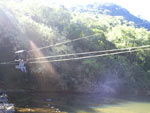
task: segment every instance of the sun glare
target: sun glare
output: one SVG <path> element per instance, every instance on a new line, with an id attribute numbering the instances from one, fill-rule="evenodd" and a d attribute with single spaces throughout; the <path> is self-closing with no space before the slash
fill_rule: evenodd
<path id="1" fill-rule="evenodd" d="M 52 64 L 48 63 L 41 64 L 40 62 L 39 66 L 43 67 L 44 66 L 43 70 L 44 68 L 44 72 L 45 70 L 48 74 L 49 72 L 49 75 L 54 76 L 52 75 L 56 75 L 56 73 L 54 67 L 53 68 Z M 42 54 L 43 53 L 39 51 L 41 50 L 38 50 L 37 46 L 31 41 L 30 40 L 30 44 L 32 48 L 33 51 L 34 49 L 33 53 L 35 57 L 44 57 L 44 55 Z M 44 61 L 47 61 L 47 59 L 44 59 Z"/>

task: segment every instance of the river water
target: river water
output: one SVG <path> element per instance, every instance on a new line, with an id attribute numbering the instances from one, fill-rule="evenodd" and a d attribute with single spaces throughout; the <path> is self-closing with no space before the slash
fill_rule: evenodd
<path id="1" fill-rule="evenodd" d="M 140 96 L 124 96 L 110 97 L 106 97 L 96 94 L 95 95 L 71 94 L 59 93 L 55 94 L 51 93 L 34 93 L 28 92 L 30 93 L 8 93 L 9 100 L 10 102 L 15 104 L 16 112 L 17 113 L 59 113 L 57 112 L 64 113 L 150 113 L 150 97 Z"/>

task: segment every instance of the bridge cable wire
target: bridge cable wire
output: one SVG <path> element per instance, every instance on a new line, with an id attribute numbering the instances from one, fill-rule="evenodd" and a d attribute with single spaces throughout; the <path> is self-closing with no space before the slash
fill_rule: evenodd
<path id="1" fill-rule="evenodd" d="M 71 40 L 70 40 L 63 42 L 58 43 L 51 45 L 46 46 L 38 48 L 37 50 L 41 50 L 49 48 L 54 47 L 65 44 L 74 42 L 75 41 L 76 41 L 88 38 L 94 36 L 101 34 L 102 33 L 94 33 L 96 34 L 86 36 L 84 37 L 78 38 Z M 135 25 L 139 25 L 147 23 L 150 23 L 148 22 L 144 22 L 137 24 L 133 24 Z M 26 52 L 32 52 L 36 50 L 30 50 Z"/>
<path id="2" fill-rule="evenodd" d="M 132 47 L 128 48 L 114 49 L 108 50 L 98 51 L 86 52 L 80 53 L 68 54 L 60 55 L 52 56 L 40 57 L 34 58 L 26 59 L 27 61 L 36 60 L 44 59 L 48 58 L 52 58 L 63 57 L 68 56 L 83 55 L 97 53 L 110 52 L 116 52 L 117 54 L 117 51 L 123 51 L 128 50 L 129 52 L 132 51 L 136 51 L 131 49 L 142 49 L 150 47 L 150 45 L 146 45 L 144 46 Z M 8 61 L 10 62 L 6 62 L 0 63 L 1 64 L 17 64 L 12 62 L 17 62 L 15 61 Z M 106 53 L 108 54 L 110 53 Z"/>
<path id="3" fill-rule="evenodd" d="M 88 38 L 94 36 L 96 36 L 102 33 L 94 33 L 96 34 L 86 36 L 84 37 L 78 38 L 71 40 L 66 41 L 54 44 L 55 45 L 50 45 L 38 48 L 37 50 L 41 50 L 53 47 L 59 46 L 65 44 L 71 43 L 76 41 Z M 32 52 L 36 50 L 30 50 L 26 52 Z"/>
<path id="4" fill-rule="evenodd" d="M 86 59 L 100 57 L 105 56 L 116 55 L 126 53 L 130 53 L 139 51 L 144 50 L 150 50 L 150 48 L 146 48 L 144 49 L 130 50 L 121 52 L 107 53 L 106 54 L 94 55 L 81 57 L 71 58 L 66 59 L 62 59 L 47 61 L 38 61 L 28 62 L 29 64 L 42 63 L 47 63 L 50 62 L 48 63 L 59 62 L 65 61 L 76 60 Z"/>
<path id="5" fill-rule="evenodd" d="M 98 51 L 84 52 L 80 53 L 76 53 L 66 54 L 61 55 L 47 56 L 43 57 L 31 58 L 27 59 L 27 61 L 35 60 L 46 59 L 53 58 L 62 57 L 73 56 L 80 55 L 93 54 L 99 53 L 110 52 L 114 52 L 126 50 L 130 50 L 134 49 L 145 48 L 150 47 L 150 45 L 146 45 L 144 46 L 131 47 L 127 48 L 115 49 L 106 50 Z"/>
<path id="6" fill-rule="evenodd" d="M 74 42 L 80 40 L 85 39 L 90 37 L 99 35 L 101 33 L 94 33 L 96 34 L 86 36 L 84 37 L 78 38 L 71 40 L 66 41 L 54 44 L 54 45 L 45 46 L 37 49 L 38 50 L 46 49 L 49 48 L 59 46 L 65 44 Z M 15 61 L 7 61 L 9 62 L 4 62 L 0 63 L 1 64 L 8 64 L 12 63 L 13 65 L 13 62 L 17 62 Z M 30 51 L 25 51 L 28 52 L 32 52 L 36 50 L 28 50 Z"/>

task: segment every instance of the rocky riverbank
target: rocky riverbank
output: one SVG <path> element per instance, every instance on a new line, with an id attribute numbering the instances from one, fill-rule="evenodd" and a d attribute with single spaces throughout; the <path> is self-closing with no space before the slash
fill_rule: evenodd
<path id="1" fill-rule="evenodd" d="M 8 102 L 8 98 L 7 94 L 6 94 L 2 92 L 0 92 L 0 113 L 14 113 L 15 111 L 14 104 Z"/>

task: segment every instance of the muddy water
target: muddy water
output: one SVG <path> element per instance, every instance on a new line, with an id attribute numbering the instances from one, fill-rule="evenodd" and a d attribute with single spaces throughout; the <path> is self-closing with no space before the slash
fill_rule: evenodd
<path id="1" fill-rule="evenodd" d="M 150 97 L 146 97 L 142 96 L 138 97 L 133 96 L 132 98 L 131 96 L 125 97 L 105 97 L 98 95 L 93 95 L 65 94 L 41 93 L 33 93 L 29 92 L 31 93 L 10 93 L 8 94 L 10 102 L 15 104 L 16 112 L 17 113 L 59 113 L 57 112 L 64 113 L 150 113 Z"/>

